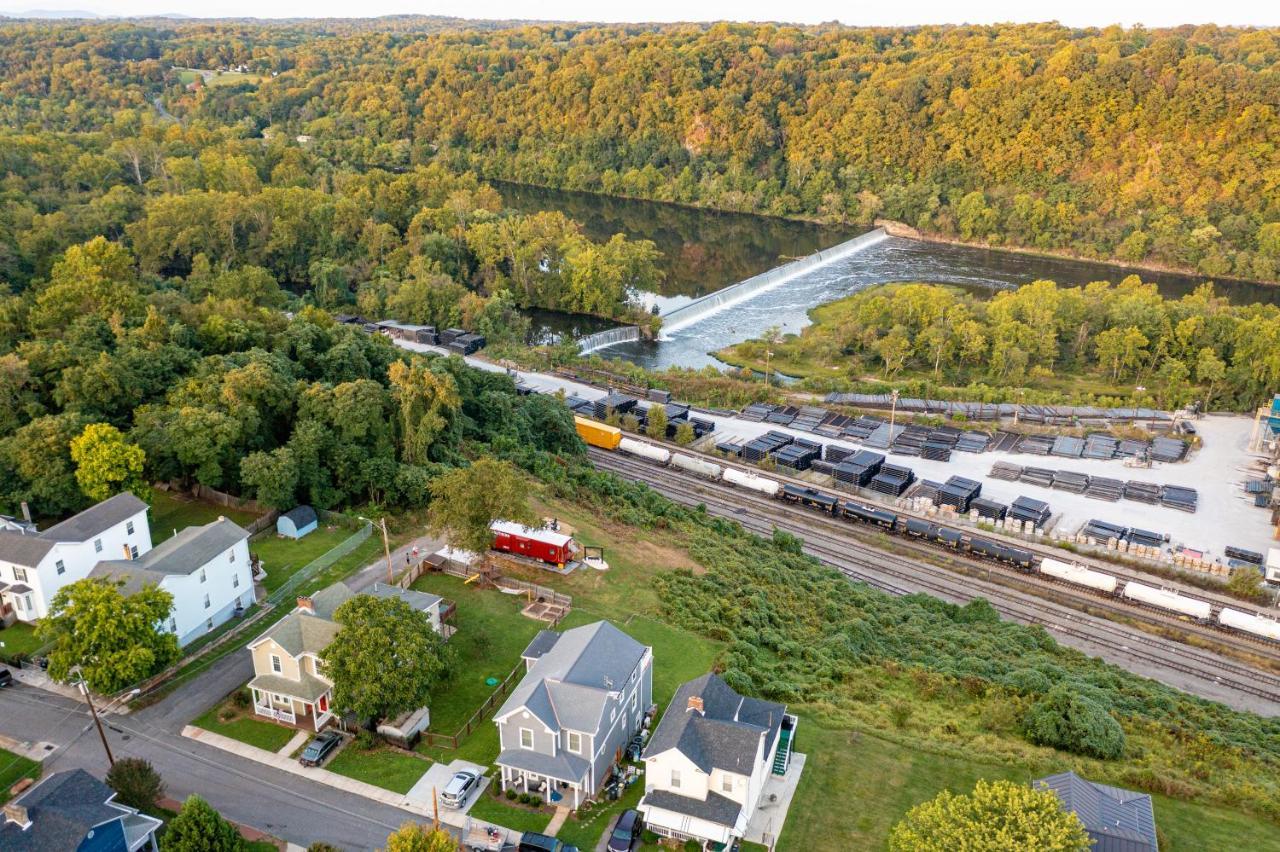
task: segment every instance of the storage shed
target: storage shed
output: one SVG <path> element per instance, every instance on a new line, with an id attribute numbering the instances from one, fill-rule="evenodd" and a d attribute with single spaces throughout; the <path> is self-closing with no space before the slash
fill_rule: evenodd
<path id="1" fill-rule="evenodd" d="M 1094 783 L 1069 771 L 1034 781 L 1035 788 L 1049 790 L 1056 794 L 1065 809 L 1076 813 L 1088 833 L 1094 852 L 1157 852 L 1158 846 L 1152 803 L 1149 795 Z"/>
<path id="2" fill-rule="evenodd" d="M 294 539 L 299 539 L 315 530 L 318 525 L 318 517 L 316 511 L 310 506 L 300 505 L 279 516 L 276 523 L 276 529 L 278 534 Z"/>

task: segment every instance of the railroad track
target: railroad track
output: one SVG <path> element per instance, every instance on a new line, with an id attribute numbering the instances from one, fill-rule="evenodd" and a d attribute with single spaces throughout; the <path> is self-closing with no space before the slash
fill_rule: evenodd
<path id="1" fill-rule="evenodd" d="M 898 596 L 921 591 L 958 603 L 984 596 L 1006 617 L 1027 623 L 1033 623 L 1091 645 L 1104 646 L 1145 665 L 1160 666 L 1210 684 L 1270 702 L 1280 703 L 1280 676 L 1232 661 L 1204 650 L 1130 628 L 1064 604 L 1048 601 L 1027 602 L 1023 595 L 1003 585 L 920 564 L 853 539 L 852 529 L 826 521 L 819 515 L 721 485 L 694 475 L 592 448 L 591 457 L 598 467 L 649 485 L 669 497 L 686 505 L 705 504 L 709 512 L 738 521 L 748 530 L 768 537 L 775 527 L 804 538 L 807 552 L 849 577 Z M 1088 606 L 1133 616 L 1135 609 L 1089 595 L 1083 599 Z M 994 573 L 1003 573 L 998 565 L 954 559 L 959 564 Z M 1055 593 L 1076 591 L 1057 583 L 1042 584 Z M 920 549 L 935 559 L 940 554 L 930 547 Z M 1192 626 L 1171 618 L 1178 628 Z M 1027 577 L 1010 570 L 1020 581 Z M 1158 615 L 1137 609 L 1144 616 Z M 897 538 L 895 544 L 910 544 Z"/>

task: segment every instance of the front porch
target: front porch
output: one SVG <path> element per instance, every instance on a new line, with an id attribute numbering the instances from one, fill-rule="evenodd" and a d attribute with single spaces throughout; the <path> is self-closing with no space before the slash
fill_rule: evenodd
<path id="1" fill-rule="evenodd" d="M 320 731 L 335 718 L 330 709 L 328 693 L 313 702 L 285 695 L 263 691 L 251 686 L 253 710 L 255 715 L 292 728 L 316 732 Z"/>
<path id="2" fill-rule="evenodd" d="M 541 796 L 547 802 L 558 805 L 565 805 L 576 811 L 589 795 L 581 781 L 575 782 L 567 781 L 536 772 L 500 765 L 502 791 L 511 789 Z"/>

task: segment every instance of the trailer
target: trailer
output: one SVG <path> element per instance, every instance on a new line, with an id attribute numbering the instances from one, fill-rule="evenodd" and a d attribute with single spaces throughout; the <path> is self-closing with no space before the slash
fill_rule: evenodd
<path id="1" fill-rule="evenodd" d="M 534 529 L 514 522 L 499 520 L 489 525 L 493 535 L 492 549 L 525 557 L 563 567 L 578 557 L 580 548 L 571 536 L 548 528 Z"/>
<path id="2" fill-rule="evenodd" d="M 719 479 L 725 469 L 720 465 L 691 456 L 679 453 L 671 453 L 670 458 L 670 465 L 674 467 L 712 479 Z"/>
<path id="3" fill-rule="evenodd" d="M 1054 578 L 1109 594 L 1113 594 L 1117 586 L 1117 581 L 1115 577 L 1109 574 L 1093 570 L 1083 566 L 1054 559 L 1049 557 L 1041 559 L 1040 568 L 1041 573 Z"/>
<path id="4" fill-rule="evenodd" d="M 724 470 L 723 480 L 729 484 L 739 486 L 765 494 L 770 497 L 776 497 L 781 487 L 777 481 L 735 468 L 729 467 Z"/>
<path id="5" fill-rule="evenodd" d="M 628 437 L 621 437 L 619 443 L 618 450 L 662 464 L 667 464 L 671 457 L 671 452 L 664 448 Z"/>
<path id="6" fill-rule="evenodd" d="M 1161 589 L 1130 581 L 1126 585 L 1122 594 L 1127 599 L 1185 615 L 1201 621 L 1208 621 L 1212 608 L 1208 602 L 1186 597 L 1169 590 Z"/>
<path id="7" fill-rule="evenodd" d="M 576 432 L 589 445 L 609 450 L 617 450 L 621 440 L 622 434 L 619 428 L 600 423 L 575 415 L 574 419 Z"/>
<path id="8" fill-rule="evenodd" d="M 1275 641 L 1280 641 L 1280 623 L 1275 620 L 1257 615 L 1247 613 L 1224 606 L 1219 616 L 1219 623 L 1223 626 Z"/>

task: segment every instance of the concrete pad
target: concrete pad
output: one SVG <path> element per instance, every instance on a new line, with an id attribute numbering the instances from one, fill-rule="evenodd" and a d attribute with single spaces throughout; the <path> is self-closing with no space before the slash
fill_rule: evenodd
<path id="1" fill-rule="evenodd" d="M 312 736 L 308 732 L 299 730 L 287 743 L 275 753 L 287 757 L 291 756 L 293 752 L 303 745 Z"/>
<path id="2" fill-rule="evenodd" d="M 406 798 L 424 807 L 429 811 L 433 811 L 433 790 L 436 796 L 442 793 L 449 781 L 455 773 L 465 770 L 474 772 L 482 778 L 461 808 L 447 808 L 441 802 L 440 811 L 442 821 L 453 824 L 447 817 L 450 813 L 459 817 L 464 816 L 492 780 L 484 776 L 487 767 L 464 760 L 455 760 L 447 765 L 441 762 L 434 763 L 405 796 Z"/>
<path id="3" fill-rule="evenodd" d="M 793 753 L 786 773 L 782 776 L 770 774 L 765 780 L 756 809 L 749 818 L 745 840 L 772 848 L 781 833 L 806 761 L 806 754 Z"/>

